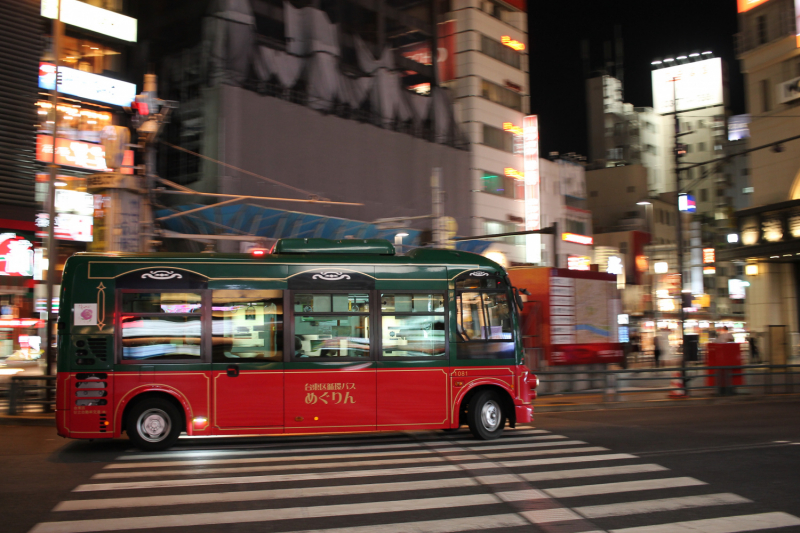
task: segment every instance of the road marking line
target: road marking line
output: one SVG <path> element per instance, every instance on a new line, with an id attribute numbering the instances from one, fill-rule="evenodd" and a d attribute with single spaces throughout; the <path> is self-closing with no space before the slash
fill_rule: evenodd
<path id="1" fill-rule="evenodd" d="M 508 449 L 529 448 L 552 447 L 558 446 L 577 445 L 588 444 L 584 441 L 576 440 L 562 440 L 564 441 L 524 443 L 520 444 L 505 445 L 501 444 L 489 447 L 490 446 L 464 446 L 460 448 L 472 451 L 484 451 L 488 449 Z"/>
<path id="2" fill-rule="evenodd" d="M 608 451 L 608 449 L 603 447 L 593 446 L 591 447 L 586 447 L 562 449 L 540 450 L 525 452 L 490 453 L 482 454 L 486 457 L 495 459 L 498 458 L 503 458 L 525 456 L 525 457 L 547 455 L 581 453 L 589 452 Z M 454 456 L 454 460 L 459 457 Z"/>
<path id="3" fill-rule="evenodd" d="M 201 478 L 109 483 L 79 485 L 72 492 L 83 492 L 132 489 L 145 489 L 213 485 L 264 483 L 315 480 L 327 480 L 341 478 L 350 478 L 384 476 L 434 473 L 445 472 L 461 472 L 462 468 L 455 465 L 430 465 L 426 466 L 402 468 L 315 473 L 266 475 L 260 476 L 240 476 L 216 478 Z"/>
<path id="4" fill-rule="evenodd" d="M 428 463 L 437 463 L 445 460 L 435 456 L 424 457 L 355 461 L 280 465 L 207 468 L 202 468 L 175 470 L 153 470 L 138 472 L 110 472 L 94 474 L 91 479 L 101 479 L 157 477 L 214 474 L 225 474 L 242 473 L 263 472 L 287 470 L 309 470 L 344 467 L 374 466 Z M 477 460 L 481 458 L 476 455 L 463 456 L 469 460 Z"/>
<path id="5" fill-rule="evenodd" d="M 300 488 L 291 489 L 287 488 L 250 491 L 243 491 L 216 493 L 184 494 L 160 496 L 114 498 L 62 501 L 54 509 L 54 511 L 70 511 L 163 506 L 228 502 L 253 501 L 271 499 L 287 499 L 372 493 L 412 491 L 461 487 L 471 487 L 478 486 L 478 481 L 468 478 L 453 478 L 418 481 Z"/>
<path id="6" fill-rule="evenodd" d="M 468 507 L 501 503 L 499 499 L 489 494 L 392 501 L 278 509 L 265 509 L 211 513 L 202 513 L 84 520 L 38 523 L 29 533 L 78 533 L 125 530 L 137 530 L 157 528 L 200 526 L 219 524 L 263 522 L 272 522 L 283 520 L 389 513 L 430 509 L 448 509 L 456 507 Z"/>
<path id="7" fill-rule="evenodd" d="M 323 451 L 327 452 L 334 451 L 355 451 L 376 450 L 390 448 L 418 448 L 425 444 L 436 447 L 445 446 L 450 446 L 463 443 L 475 445 L 475 439 L 467 440 L 437 441 L 427 443 L 423 441 L 410 443 L 406 442 L 367 445 L 323 447 L 292 448 L 290 443 L 271 445 L 269 450 L 262 447 L 254 447 L 247 449 L 184 450 L 173 448 L 173 451 L 119 456 L 118 460 L 131 461 L 145 459 L 150 461 L 161 458 L 168 459 L 178 459 L 182 457 L 193 459 L 201 457 L 233 456 L 240 455 L 252 455 L 313 453 Z M 502 438 L 485 445 L 489 447 L 508 442 L 516 442 L 534 440 L 565 439 L 566 437 L 559 435 L 549 435 L 525 436 Z M 338 441 L 333 444 L 344 442 Z M 325 444 L 322 442 L 314 444 Z"/>
<path id="8" fill-rule="evenodd" d="M 637 459 L 638 457 L 634 455 L 621 453 L 615 454 L 591 455 L 584 456 L 551 458 L 513 461 L 502 461 L 497 463 L 502 466 L 508 468 L 527 466 L 533 466 L 557 464 L 613 460 L 632 459 Z"/>
<path id="9" fill-rule="evenodd" d="M 707 495 L 669 498 L 643 501 L 578 507 L 574 507 L 575 511 L 588 518 L 600 518 L 676 510 L 719 505 L 753 503 L 749 499 L 730 493 L 720 493 Z"/>
<path id="10" fill-rule="evenodd" d="M 534 524 L 539 524 L 564 521 L 577 520 L 582 520 L 584 518 L 567 508 L 554 508 L 552 509 L 529 511 L 524 511 L 519 513 Z"/>
<path id="11" fill-rule="evenodd" d="M 330 529 L 304 530 L 295 533 L 407 533 L 411 532 L 418 533 L 445 533 L 491 529 L 506 527 L 529 526 L 529 523 L 517 514 L 507 514 L 503 515 L 494 515 L 427 521 L 387 524 L 382 524 L 354 527 Z"/>
<path id="12" fill-rule="evenodd" d="M 639 465 L 626 465 L 620 466 L 551 471 L 546 472 L 526 473 L 518 474 L 527 481 L 540 481 L 605 476 L 628 474 L 642 473 L 664 471 L 669 470 L 661 465 L 653 464 L 643 464 Z"/>
<path id="13" fill-rule="evenodd" d="M 691 477 L 678 477 L 672 478 L 646 480 L 587 485 L 559 488 L 546 489 L 545 492 L 555 498 L 576 497 L 589 495 L 610 494 L 646 490 L 652 490 L 702 485 L 706 485 L 706 483 Z"/>
<path id="14" fill-rule="evenodd" d="M 494 494 L 506 502 L 513 502 L 535 500 L 548 498 L 548 496 L 539 490 L 533 489 L 524 490 L 500 492 Z"/>
<path id="15" fill-rule="evenodd" d="M 711 519 L 689 521 L 649 526 L 645 526 L 613 530 L 609 533 L 695 533 L 699 532 L 708 533 L 736 533 L 750 531 L 755 531 L 800 525 L 800 519 L 790 514 L 781 512 L 735 516 Z"/>

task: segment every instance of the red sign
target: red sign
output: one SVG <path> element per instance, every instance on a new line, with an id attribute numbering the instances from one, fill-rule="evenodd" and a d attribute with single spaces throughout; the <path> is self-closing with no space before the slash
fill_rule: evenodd
<path id="1" fill-rule="evenodd" d="M 526 47 L 525 44 L 517 40 L 513 39 L 509 36 L 505 35 L 501 37 L 501 43 L 517 51 L 525 50 Z"/>
<path id="2" fill-rule="evenodd" d="M 715 248 L 704 248 L 702 252 L 703 260 L 703 264 L 715 263 Z"/>
<path id="3" fill-rule="evenodd" d="M 623 357 L 622 345 L 618 343 L 593 343 L 590 344 L 553 345 L 549 353 L 548 362 L 552 366 L 561 365 L 574 365 L 595 364 L 618 363 L 622 361 Z"/>
<path id="4" fill-rule="evenodd" d="M 32 243 L 24 237 L 11 233 L 0 234 L 0 275 L 15 276 L 33 276 L 33 265 L 34 253 Z"/>
<path id="5" fill-rule="evenodd" d="M 45 324 L 43 320 L 35 319 L 0 319 L 0 328 L 12 328 L 16 327 L 25 328 L 31 328 L 29 327 L 39 328 L 44 327 Z"/>
<path id="6" fill-rule="evenodd" d="M 768 1 L 769 0 L 738 0 L 738 12 L 741 13 L 748 11 Z"/>
<path id="7" fill-rule="evenodd" d="M 440 78 L 440 82 L 450 81 L 456 78 L 455 47 L 455 39 L 456 25 L 454 20 L 439 23 L 438 28 L 438 41 L 437 60 Z M 421 42 L 409 46 L 401 48 L 401 54 L 405 57 L 422 64 L 427 65 L 432 65 L 430 46 L 428 42 Z"/>
<path id="8" fill-rule="evenodd" d="M 562 233 L 562 240 L 569 242 L 585 245 L 593 245 L 593 237 L 578 234 L 568 233 Z"/>

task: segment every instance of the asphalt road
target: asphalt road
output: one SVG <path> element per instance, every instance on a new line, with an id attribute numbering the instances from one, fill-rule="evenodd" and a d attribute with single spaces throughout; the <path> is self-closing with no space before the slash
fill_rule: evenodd
<path id="1" fill-rule="evenodd" d="M 489 443 L 473 441 L 465 431 L 222 440 L 184 439 L 172 451 L 147 455 L 133 450 L 126 440 L 99 442 L 66 441 L 56 436 L 53 428 L 0 426 L 0 531 L 7 533 L 87 533 L 92 531 L 219 532 L 279 532 L 372 533 L 472 531 L 572 533 L 594 531 L 637 533 L 772 531 L 800 532 L 800 402 L 789 402 L 538 414 L 534 426 L 507 431 L 500 440 Z"/>

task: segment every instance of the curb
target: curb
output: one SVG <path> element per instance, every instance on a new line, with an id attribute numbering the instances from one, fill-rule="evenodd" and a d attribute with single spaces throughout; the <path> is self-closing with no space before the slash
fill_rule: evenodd
<path id="1" fill-rule="evenodd" d="M 769 396 L 749 396 L 745 395 L 726 397 L 671 399 L 659 399 L 638 401 L 595 403 L 562 403 L 551 405 L 538 405 L 533 401 L 534 413 L 542 413 L 580 411 L 622 409 L 633 409 L 694 406 L 703 405 L 721 405 L 743 403 L 778 403 L 796 401 L 800 400 L 800 394 L 782 394 Z"/>
<path id="2" fill-rule="evenodd" d="M 8 415 L 0 415 L 0 426 L 45 426 L 55 427 L 56 425 L 54 416 L 32 416 L 18 415 L 14 416 Z"/>

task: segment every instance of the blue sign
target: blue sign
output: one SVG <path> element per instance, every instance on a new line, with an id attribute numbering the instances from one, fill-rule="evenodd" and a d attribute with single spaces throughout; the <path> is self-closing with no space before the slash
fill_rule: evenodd
<path id="1" fill-rule="evenodd" d="M 136 96 L 136 85 L 134 84 L 62 66 L 58 68 L 61 79 L 58 88 L 59 92 L 91 100 L 119 106 L 129 106 Z M 39 87 L 46 90 L 53 90 L 55 86 L 55 65 L 47 63 L 41 63 L 39 73 Z"/>

